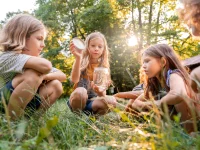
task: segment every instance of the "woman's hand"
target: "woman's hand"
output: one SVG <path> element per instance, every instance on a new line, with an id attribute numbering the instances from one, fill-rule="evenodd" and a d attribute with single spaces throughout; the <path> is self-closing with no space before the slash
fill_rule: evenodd
<path id="1" fill-rule="evenodd" d="M 70 50 L 73 55 L 77 58 L 81 58 L 82 56 L 83 51 L 82 50 L 78 50 L 75 46 L 71 40 L 70 45 Z"/>

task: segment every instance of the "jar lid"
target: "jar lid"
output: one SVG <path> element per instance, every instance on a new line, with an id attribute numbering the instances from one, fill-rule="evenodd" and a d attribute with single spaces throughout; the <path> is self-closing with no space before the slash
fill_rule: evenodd
<path id="1" fill-rule="evenodd" d="M 84 41 L 79 38 L 76 37 L 72 39 L 73 43 L 77 49 L 78 48 L 80 50 L 85 50 L 85 46 Z"/>

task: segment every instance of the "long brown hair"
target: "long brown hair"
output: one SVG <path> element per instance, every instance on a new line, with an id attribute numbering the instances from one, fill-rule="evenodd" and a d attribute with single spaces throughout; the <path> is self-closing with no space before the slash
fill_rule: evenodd
<path id="1" fill-rule="evenodd" d="M 160 77 L 164 84 L 165 85 L 165 89 L 168 91 L 170 90 L 168 86 L 166 84 L 167 76 L 167 72 L 170 68 L 172 70 L 177 69 L 179 70 L 179 74 L 183 79 L 186 85 L 186 87 L 187 91 L 190 96 L 194 97 L 194 93 L 191 88 L 190 85 L 190 80 L 189 75 L 185 68 L 182 65 L 178 57 L 172 48 L 166 44 L 157 44 L 152 46 L 151 46 L 144 51 L 143 54 L 156 58 L 163 58 L 166 60 L 166 64 L 162 71 L 160 73 Z M 156 77 L 150 78 L 146 77 L 145 93 L 145 96 L 148 100 L 150 97 L 150 92 L 152 95 L 156 95 L 158 94 L 160 89 L 158 85 L 162 86 L 161 85 L 161 84 Z"/>
<path id="2" fill-rule="evenodd" d="M 25 47 L 26 39 L 30 37 L 33 33 L 42 29 L 45 29 L 43 23 L 34 17 L 30 15 L 26 14 L 19 14 L 15 16 L 10 20 L 7 23 L 3 28 L 0 33 L 0 46 L 1 46 L 3 51 L 13 51 L 21 53 L 21 52 Z"/>

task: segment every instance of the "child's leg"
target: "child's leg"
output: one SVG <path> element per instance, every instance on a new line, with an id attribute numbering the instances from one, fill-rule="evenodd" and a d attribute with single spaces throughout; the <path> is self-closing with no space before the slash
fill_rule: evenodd
<path id="1" fill-rule="evenodd" d="M 92 109 L 94 113 L 95 111 L 95 114 L 103 115 L 109 112 L 110 112 L 110 108 L 109 105 L 115 107 L 116 107 L 116 99 L 112 96 L 108 96 L 104 97 L 100 98 L 102 97 L 98 98 L 95 99 L 97 100 L 94 100 L 92 104 Z"/>
<path id="2" fill-rule="evenodd" d="M 70 101 L 69 99 L 70 105 L 73 111 L 79 111 L 84 109 L 86 105 L 87 100 L 88 98 L 87 91 L 86 89 L 82 87 L 79 87 L 75 89 L 70 96 Z"/>
<path id="3" fill-rule="evenodd" d="M 94 113 L 95 111 L 95 114 L 103 115 L 109 112 L 109 108 L 107 103 L 103 100 L 94 100 L 92 104 L 92 109 Z"/>
<path id="4" fill-rule="evenodd" d="M 12 85 L 14 89 L 14 90 L 11 95 L 10 98 L 8 105 L 8 108 L 9 114 L 13 119 L 20 116 L 24 113 L 24 110 L 29 102 L 31 101 L 35 94 L 43 79 L 42 75 L 38 72 L 31 69 L 26 69 L 23 74 L 19 74 L 15 76 L 15 77 L 12 81 Z"/>
<path id="5" fill-rule="evenodd" d="M 41 102 L 40 109 L 46 110 L 47 109 L 60 97 L 63 91 L 62 84 L 60 81 L 56 80 L 51 80 L 53 81 L 50 81 L 46 84 L 41 86 L 39 90 L 39 94 L 41 99 Z"/>
<path id="6" fill-rule="evenodd" d="M 188 113 L 188 108 L 186 103 L 185 102 L 181 102 L 183 103 L 180 103 L 176 105 L 175 106 L 177 112 L 180 113 L 181 113 L 181 122 L 184 122 L 188 120 L 192 119 L 191 112 L 190 114 L 191 110 L 190 109 Z M 194 123 L 192 122 L 186 122 L 188 123 L 184 123 L 183 126 L 187 131 L 189 133 L 193 131 L 194 131 Z"/>

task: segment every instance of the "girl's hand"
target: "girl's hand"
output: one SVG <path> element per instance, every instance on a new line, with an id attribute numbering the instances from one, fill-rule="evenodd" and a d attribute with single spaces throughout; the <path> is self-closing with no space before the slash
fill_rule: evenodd
<path id="1" fill-rule="evenodd" d="M 143 102 L 143 109 L 147 110 L 151 110 L 153 106 L 153 105 L 152 101 L 146 101 L 148 102 Z"/>
<path id="2" fill-rule="evenodd" d="M 133 103 L 132 103 L 131 107 L 135 110 L 142 112 L 143 111 L 148 111 L 152 109 L 152 105 L 153 105 L 151 101 L 146 101 L 148 102 L 139 101 L 141 102 Z"/>
<path id="3" fill-rule="evenodd" d="M 82 56 L 83 51 L 82 50 L 78 50 L 75 46 L 71 40 L 70 45 L 70 50 L 73 55 L 77 58 L 81 58 Z"/>
<path id="4" fill-rule="evenodd" d="M 117 93 L 113 95 L 114 97 L 119 98 L 120 98 L 120 93 Z"/>
<path id="5" fill-rule="evenodd" d="M 106 94 L 106 89 L 103 90 L 103 91 L 99 89 L 100 88 L 96 86 L 92 80 L 91 85 L 91 87 L 95 92 L 98 96 L 105 96 Z"/>
<path id="6" fill-rule="evenodd" d="M 130 99 L 128 103 L 125 108 L 126 113 L 127 112 L 131 112 L 130 113 L 133 111 L 132 104 L 134 103 L 135 99 Z M 117 95 L 116 94 L 116 96 L 117 96 Z"/>
<path id="7" fill-rule="evenodd" d="M 158 101 L 154 101 L 154 104 L 159 108 L 163 107 L 162 106 L 162 104 L 161 100 L 156 100 Z"/>
<path id="8" fill-rule="evenodd" d="M 117 102 L 115 97 L 113 96 L 106 96 L 105 99 L 105 101 L 109 104 L 114 105 L 112 106 L 116 107 Z"/>

